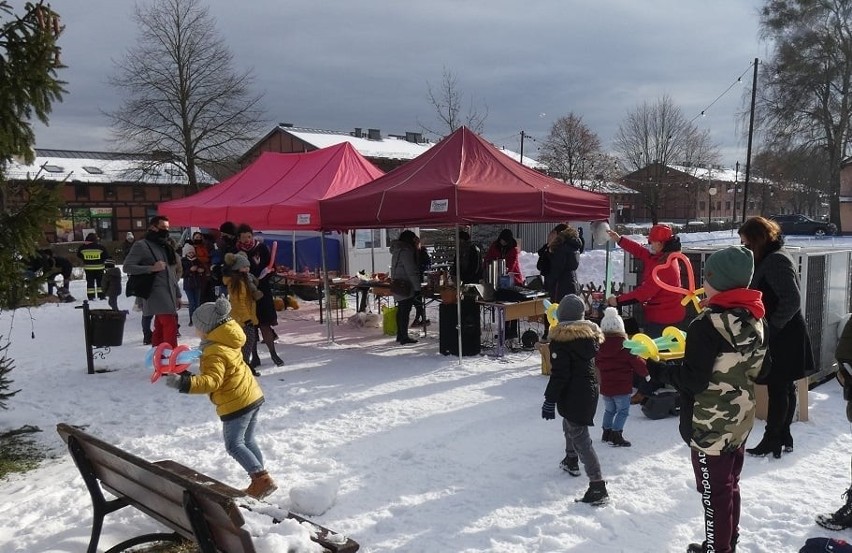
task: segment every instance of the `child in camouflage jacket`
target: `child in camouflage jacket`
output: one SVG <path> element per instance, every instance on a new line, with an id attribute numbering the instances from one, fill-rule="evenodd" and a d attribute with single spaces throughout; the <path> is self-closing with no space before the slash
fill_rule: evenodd
<path id="1" fill-rule="evenodd" d="M 674 386 L 681 393 L 680 434 L 691 449 L 691 457 L 697 488 L 702 495 L 705 518 L 705 542 L 688 545 L 687 553 L 732 553 L 736 546 L 740 513 L 740 497 L 739 482 L 744 456 L 744 445 L 753 425 L 755 414 L 754 384 L 764 363 L 767 336 L 761 292 L 747 288 L 754 270 L 753 254 L 747 249 L 739 246 L 730 246 L 711 255 L 705 263 L 704 287 L 706 296 L 703 311 L 689 324 L 683 361 L 664 364 L 649 362 L 648 367 L 652 377 Z"/>

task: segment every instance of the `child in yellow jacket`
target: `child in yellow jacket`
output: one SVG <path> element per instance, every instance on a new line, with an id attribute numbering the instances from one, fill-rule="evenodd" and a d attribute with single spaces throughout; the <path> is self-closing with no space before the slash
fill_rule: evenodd
<path id="1" fill-rule="evenodd" d="M 198 307 L 193 314 L 192 322 L 201 340 L 200 374 L 194 375 L 186 371 L 177 375 L 169 373 L 166 377 L 167 385 L 177 389 L 182 393 L 207 394 L 214 405 L 223 425 L 223 434 L 227 452 L 250 474 L 251 482 L 245 493 L 258 499 L 266 497 L 277 489 L 277 485 L 265 469 L 262 454 L 255 440 L 255 433 L 259 410 L 264 400 L 262 390 L 243 359 L 241 348 L 246 338 L 239 324 L 231 318 L 231 306 L 227 298 L 220 298 L 215 302 L 207 302 Z"/>
<path id="2" fill-rule="evenodd" d="M 242 349 L 244 359 L 256 377 L 260 374 L 255 368 L 260 365 L 260 360 L 257 354 L 257 347 L 258 333 L 257 326 L 259 322 L 257 315 L 257 300 L 263 297 L 263 292 L 258 289 L 258 279 L 250 273 L 250 263 L 247 255 L 243 252 L 226 253 L 223 260 L 228 270 L 223 277 L 223 281 L 228 290 L 228 294 L 232 307 L 232 316 L 243 329 L 246 336 L 246 342 Z"/>

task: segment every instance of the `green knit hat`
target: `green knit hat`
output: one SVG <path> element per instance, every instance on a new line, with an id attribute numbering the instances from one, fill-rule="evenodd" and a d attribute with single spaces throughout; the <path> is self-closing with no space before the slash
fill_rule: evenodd
<path id="1" fill-rule="evenodd" d="M 706 259 L 704 267 L 705 281 L 718 291 L 724 291 L 736 288 L 747 288 L 753 275 L 754 269 L 754 261 L 752 252 L 747 248 L 740 246 L 729 246 L 712 254 Z"/>

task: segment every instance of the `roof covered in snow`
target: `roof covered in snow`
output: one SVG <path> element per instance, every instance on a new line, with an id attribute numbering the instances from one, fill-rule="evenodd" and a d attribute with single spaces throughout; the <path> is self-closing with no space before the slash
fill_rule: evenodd
<path id="1" fill-rule="evenodd" d="M 35 149 L 36 159 L 32 164 L 25 164 L 12 160 L 5 169 L 6 177 L 11 180 L 22 180 L 36 177 L 50 181 L 60 181 L 92 183 L 135 183 L 165 185 L 188 185 L 187 176 L 179 166 L 169 161 L 162 161 L 151 155 L 125 153 L 43 149 Z M 209 184 L 216 183 L 215 179 L 204 171 L 198 170 L 197 176 L 200 183 Z"/>

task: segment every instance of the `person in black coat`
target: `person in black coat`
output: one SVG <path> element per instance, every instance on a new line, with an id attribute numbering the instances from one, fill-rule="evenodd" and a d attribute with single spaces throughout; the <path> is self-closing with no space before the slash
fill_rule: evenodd
<path id="1" fill-rule="evenodd" d="M 538 256 L 536 267 L 543 279 L 545 291 L 549 290 L 547 280 L 547 276 L 551 269 L 551 261 L 550 246 L 555 237 L 561 232 L 568 228 L 567 224 L 560 223 L 553 228 L 548 235 L 547 240 L 543 246 L 539 248 L 537 252 Z M 555 301 L 557 298 L 551 295 L 551 299 Z"/>
<path id="2" fill-rule="evenodd" d="M 248 224 L 241 224 L 237 229 L 237 241 L 235 245 L 235 250 L 244 252 L 250 261 L 250 272 L 259 280 L 258 289 L 264 294 L 256 303 L 258 326 L 262 339 L 268 350 L 272 361 L 278 366 L 282 366 L 284 363 L 277 353 L 275 341 L 277 336 L 272 327 L 278 325 L 277 314 L 274 304 L 270 278 L 275 271 L 271 268 L 275 262 L 271 258 L 271 251 L 263 242 L 255 239 L 253 230 Z M 259 357 L 255 346 L 252 356 L 252 365 L 259 365 Z"/>
<path id="3" fill-rule="evenodd" d="M 468 231 L 460 230 L 458 234 L 459 240 L 459 274 L 462 284 L 477 284 L 481 281 L 483 269 L 482 264 L 482 252 L 479 246 L 471 241 L 471 237 Z M 451 276 L 454 280 L 456 276 L 455 256 L 453 256 L 452 272 Z"/>
<path id="4" fill-rule="evenodd" d="M 598 458 L 594 450 L 588 428 L 594 425 L 593 421 L 597 407 L 599 394 L 594 359 L 604 339 L 603 333 L 595 323 L 584 320 L 585 304 L 578 296 L 571 294 L 561 298 L 557 312 L 558 324 L 551 330 L 550 353 L 552 368 L 551 375 L 545 391 L 545 400 L 542 406 L 542 419 L 554 420 L 556 410 L 563 417 L 562 425 L 565 441 L 565 457 L 560 464 L 561 468 L 573 476 L 580 476 L 579 462 L 582 462 L 589 480 L 589 487 L 586 493 L 579 501 L 596 505 L 606 502 L 608 494 Z"/>
<path id="5" fill-rule="evenodd" d="M 582 247 L 577 230 L 567 225 L 563 230 L 555 234 L 549 245 L 549 268 L 545 278 L 545 287 L 552 299 L 563 297 L 568 294 L 578 294 L 580 289 L 576 273 L 579 266 L 580 252 Z"/>
<path id="6" fill-rule="evenodd" d="M 761 217 L 753 217 L 746 221 L 738 231 L 743 245 L 753 251 L 755 259 L 755 271 L 749 288 L 762 291 L 769 331 L 768 349 L 771 367 L 758 383 L 767 384 L 768 404 L 766 425 L 763 437 L 757 446 L 746 450 L 751 455 L 765 456 L 770 453 L 776 458 L 780 458 L 782 450 L 789 453 L 793 451 L 793 440 L 790 428 L 796 409 L 796 394 L 795 381 L 814 371 L 815 364 L 809 336 L 801 310 L 801 299 L 799 279 L 794 261 L 786 250 L 778 223 Z"/>

